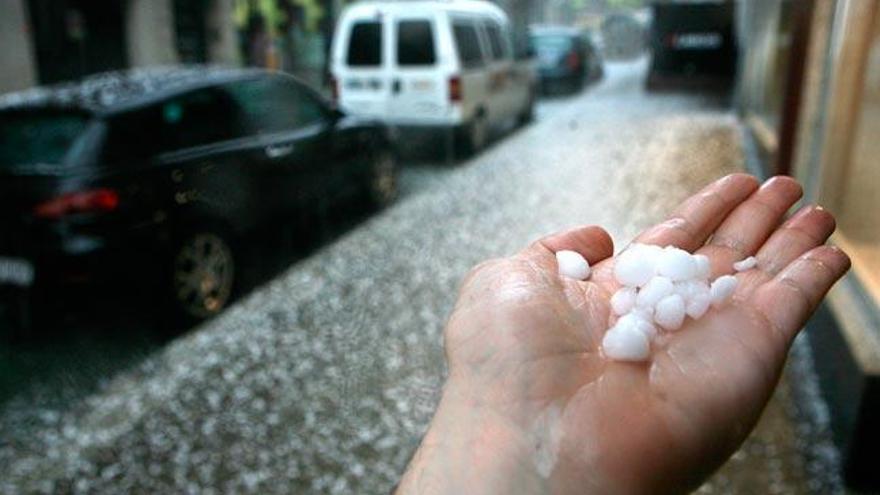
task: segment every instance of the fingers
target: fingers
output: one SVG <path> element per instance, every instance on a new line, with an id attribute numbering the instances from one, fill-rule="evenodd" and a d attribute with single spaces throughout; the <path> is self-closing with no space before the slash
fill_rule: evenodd
<path id="1" fill-rule="evenodd" d="M 755 178 L 746 174 L 732 174 L 714 182 L 681 204 L 670 218 L 640 234 L 634 242 L 661 245 L 673 245 L 692 252 L 702 246 L 726 216 L 754 192 L 758 185 Z"/>
<path id="2" fill-rule="evenodd" d="M 575 228 L 548 236 L 541 239 L 528 248 L 527 252 L 544 254 L 548 251 L 552 254 L 562 250 L 570 250 L 580 253 L 592 265 L 613 255 L 613 242 L 610 235 L 602 228 L 597 226 L 584 226 Z"/>
<path id="3" fill-rule="evenodd" d="M 781 226 L 760 249 L 756 255 L 760 269 L 771 276 L 776 274 L 785 267 L 804 253 L 825 243 L 834 230 L 836 223 L 834 217 L 820 206 L 810 205 L 801 209 Z"/>
<path id="4" fill-rule="evenodd" d="M 776 228 L 787 211 L 802 196 L 802 187 L 793 179 L 781 176 L 770 179 L 734 210 L 724 221 L 713 235 L 711 241 L 698 252 L 708 256 L 712 262 L 713 276 L 730 272 L 733 263 L 755 253 Z"/>
<path id="5" fill-rule="evenodd" d="M 846 273 L 850 266 L 849 257 L 839 249 L 833 246 L 819 246 L 796 259 L 783 269 L 772 279 L 757 290 L 752 297 L 752 303 L 756 308 L 784 338 L 786 343 L 792 339 L 816 308 L 833 284 Z"/>

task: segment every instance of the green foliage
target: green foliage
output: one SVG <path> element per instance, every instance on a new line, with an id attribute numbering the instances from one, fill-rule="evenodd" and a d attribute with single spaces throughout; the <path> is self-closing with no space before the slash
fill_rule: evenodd
<path id="1" fill-rule="evenodd" d="M 643 7 L 645 4 L 645 0 L 606 0 L 609 7 L 621 9 L 635 9 Z"/>
<path id="2" fill-rule="evenodd" d="M 284 11 L 278 7 L 278 0 L 235 0 L 234 19 L 237 26 L 242 29 L 251 15 L 255 13 L 263 17 L 270 28 L 270 36 L 278 36 L 279 28 L 286 20 Z M 320 0 L 293 0 L 293 3 L 302 7 L 305 17 L 305 28 L 309 30 L 317 29 L 318 24 L 325 13 Z"/>

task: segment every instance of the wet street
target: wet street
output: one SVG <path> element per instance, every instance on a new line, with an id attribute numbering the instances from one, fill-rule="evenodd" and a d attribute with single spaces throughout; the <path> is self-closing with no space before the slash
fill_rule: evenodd
<path id="1" fill-rule="evenodd" d="M 741 127 L 718 98 L 671 93 L 644 93 L 644 61 L 608 65 L 605 79 L 574 96 L 556 96 L 541 103 L 535 123 L 501 138 L 475 158 L 454 164 L 411 159 L 401 177 L 401 198 L 392 206 L 360 222 L 258 288 L 218 318 L 164 345 L 138 336 L 98 349 L 72 346 L 52 369 L 11 392 L 0 413 L 0 492 L 123 493 L 388 493 L 397 481 L 431 417 L 445 374 L 441 334 L 463 274 L 481 260 L 511 253 L 544 234 L 581 223 L 606 225 L 619 247 L 642 228 L 660 219 L 672 206 L 711 179 L 746 167 Z M 782 382 L 755 433 L 699 493 L 840 493 L 836 452 L 830 445 L 825 405 L 818 399 L 808 346 L 799 338 Z M 50 360 L 35 353 L 29 367 Z M 149 335 L 148 326 L 132 334 Z"/>

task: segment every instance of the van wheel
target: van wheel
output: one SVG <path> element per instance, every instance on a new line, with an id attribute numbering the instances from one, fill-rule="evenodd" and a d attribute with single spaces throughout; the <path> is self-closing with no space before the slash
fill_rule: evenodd
<path id="1" fill-rule="evenodd" d="M 392 152 L 388 150 L 379 150 L 374 155 L 371 166 L 371 171 L 369 187 L 369 194 L 371 203 L 379 208 L 388 205 L 393 202 L 398 193 L 397 172 L 398 172 L 396 160 Z"/>
<path id="2" fill-rule="evenodd" d="M 186 324 L 197 323 L 217 315 L 226 307 L 232 299 L 236 281 L 236 263 L 233 249 L 228 236 L 223 234 L 220 229 L 200 229 L 180 238 L 173 251 L 171 261 L 171 300 L 174 311 Z"/>
<path id="3" fill-rule="evenodd" d="M 528 102 L 526 108 L 522 111 L 518 117 L 517 122 L 519 126 L 524 126 L 534 121 L 535 92 L 533 89 L 529 94 Z"/>
<path id="4" fill-rule="evenodd" d="M 488 139 L 488 125 L 485 116 L 475 116 L 473 121 L 465 127 L 464 131 L 462 152 L 464 156 L 473 156 L 486 146 Z"/>

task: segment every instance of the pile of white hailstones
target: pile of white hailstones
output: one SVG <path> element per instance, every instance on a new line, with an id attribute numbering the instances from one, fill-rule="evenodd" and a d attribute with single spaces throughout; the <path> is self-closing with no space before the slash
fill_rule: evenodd
<path id="1" fill-rule="evenodd" d="M 731 275 L 723 275 L 710 283 L 710 261 L 705 255 L 693 254 L 673 246 L 662 247 L 653 245 L 633 244 L 620 254 L 615 261 L 614 276 L 622 288 L 611 297 L 611 308 L 617 320 L 604 336 L 602 346 L 604 354 L 611 359 L 623 361 L 644 361 L 650 354 L 650 345 L 660 331 L 673 332 L 682 327 L 686 318 L 699 319 L 712 307 L 720 307 L 732 296 L 737 285 L 737 279 Z M 556 255 L 560 275 L 585 281 L 590 275 L 589 263 L 578 253 L 573 251 L 558 251 Z M 735 271 L 744 271 L 753 268 L 757 263 L 753 256 L 733 264 Z"/>

